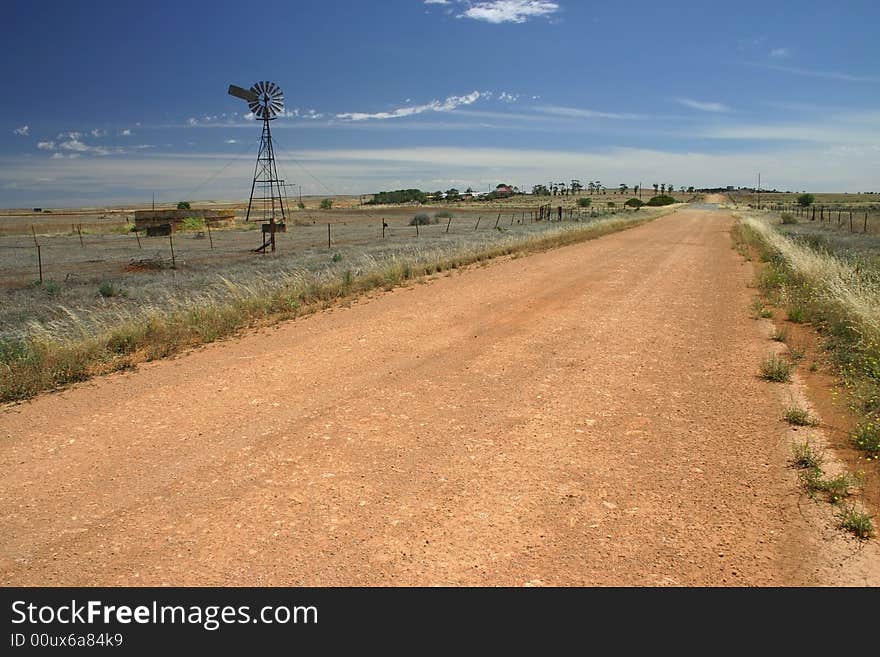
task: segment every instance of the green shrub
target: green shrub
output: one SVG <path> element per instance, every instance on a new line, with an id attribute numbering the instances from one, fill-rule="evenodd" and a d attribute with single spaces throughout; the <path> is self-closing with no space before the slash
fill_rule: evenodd
<path id="1" fill-rule="evenodd" d="M 662 194 L 653 197 L 644 205 L 652 207 L 665 206 L 673 204 L 677 202 L 675 198 L 668 195 Z"/>
<path id="2" fill-rule="evenodd" d="M 589 207 L 591 204 L 591 199 L 589 198 L 579 198 L 577 202 L 577 206 L 584 208 Z"/>
<path id="3" fill-rule="evenodd" d="M 419 213 L 414 216 L 408 224 L 412 226 L 421 225 L 428 225 L 434 223 L 438 223 L 436 216 L 432 219 L 428 214 L 423 213 Z"/>
<path id="4" fill-rule="evenodd" d="M 297 205 L 298 209 L 303 210 L 305 209 L 305 205 L 302 201 L 298 201 L 296 205 Z"/>
<path id="5" fill-rule="evenodd" d="M 794 405 L 786 409 L 784 417 L 787 422 L 795 426 L 815 426 L 816 422 L 810 415 L 808 411 L 796 405 Z"/>
<path id="6" fill-rule="evenodd" d="M 810 206 L 815 200 L 815 196 L 809 193 L 805 193 L 797 196 L 797 202 L 799 206 L 805 207 Z"/>
<path id="7" fill-rule="evenodd" d="M 815 450 L 809 441 L 801 443 L 796 443 L 793 447 L 792 464 L 799 469 L 820 471 L 824 460 L 823 455 Z"/>
<path id="8" fill-rule="evenodd" d="M 853 442 L 857 448 L 870 454 L 869 458 L 880 458 L 880 426 L 875 422 L 869 421 L 862 424 L 857 428 L 852 437 Z"/>
<path id="9" fill-rule="evenodd" d="M 321 200 L 320 205 L 320 209 L 324 210 L 328 210 L 332 209 L 333 204 L 333 200 L 328 198 L 326 198 Z"/>
<path id="10" fill-rule="evenodd" d="M 841 511 L 838 515 L 841 528 L 849 531 L 859 538 L 864 540 L 870 538 L 874 533 L 874 529 L 871 517 L 865 513 L 856 509 L 854 506 L 849 506 Z"/>
<path id="11" fill-rule="evenodd" d="M 200 231 L 205 229 L 205 220 L 201 217 L 186 217 L 181 223 L 181 230 L 186 231 Z"/>
<path id="12" fill-rule="evenodd" d="M 190 210 L 191 206 L 189 202 L 185 201 L 182 201 L 177 203 L 177 209 L 180 210 Z"/>
<path id="13" fill-rule="evenodd" d="M 789 213 L 783 213 L 781 216 L 781 223 L 785 225 L 793 225 L 799 223 L 796 217 Z"/>
<path id="14" fill-rule="evenodd" d="M 633 197 L 633 198 L 628 199 L 625 203 L 626 206 L 638 209 L 643 205 L 643 202 L 638 198 Z"/>
<path id="15" fill-rule="evenodd" d="M 793 306 L 787 309 L 787 313 L 788 321 L 798 324 L 803 323 L 807 321 L 806 314 L 803 308 L 799 306 Z"/>
<path id="16" fill-rule="evenodd" d="M 762 378 L 768 381 L 783 383 L 790 381 L 792 372 L 794 368 L 791 363 L 775 355 L 770 355 L 762 361 L 760 368 Z"/>
<path id="17" fill-rule="evenodd" d="M 102 281 L 99 286 L 99 293 L 102 297 L 107 298 L 115 297 L 120 295 L 121 293 L 120 289 L 116 285 L 110 281 Z"/>

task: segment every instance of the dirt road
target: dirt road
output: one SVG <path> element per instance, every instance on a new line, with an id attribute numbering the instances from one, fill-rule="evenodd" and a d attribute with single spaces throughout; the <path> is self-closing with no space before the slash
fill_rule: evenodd
<path id="1" fill-rule="evenodd" d="M 780 388 L 757 379 L 758 364 L 772 344 L 749 314 L 751 267 L 730 247 L 728 214 L 692 209 L 599 240 L 445 275 L 164 362 L 155 363 L 0 411 L 0 575 L 3 584 L 134 585 L 472 585 L 859 584 L 871 581 L 865 547 L 831 527 L 822 505 L 803 500 L 788 464 L 790 443 Z"/>

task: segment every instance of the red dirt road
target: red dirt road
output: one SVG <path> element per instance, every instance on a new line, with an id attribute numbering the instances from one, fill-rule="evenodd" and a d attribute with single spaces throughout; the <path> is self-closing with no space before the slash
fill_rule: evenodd
<path id="1" fill-rule="evenodd" d="M 730 585 L 876 583 L 875 547 L 848 538 L 832 526 L 827 506 L 803 499 L 788 463 L 791 437 L 781 418 L 784 400 L 780 387 L 757 379 L 758 365 L 772 344 L 749 314 L 751 269 L 730 247 L 728 214 L 689 209 L 625 232 L 526 258 L 508 259 L 389 292 L 164 362 L 154 363 L 0 411 L 0 582 L 6 585 Z"/>

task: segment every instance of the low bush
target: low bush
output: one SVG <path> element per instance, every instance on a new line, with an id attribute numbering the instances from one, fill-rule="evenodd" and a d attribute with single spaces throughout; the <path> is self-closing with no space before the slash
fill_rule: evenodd
<path id="1" fill-rule="evenodd" d="M 589 198 L 583 197 L 585 198 L 579 198 L 577 202 L 578 207 L 580 207 L 585 208 L 590 206 L 591 204 L 591 199 Z"/>
<path id="2" fill-rule="evenodd" d="M 799 223 L 796 217 L 789 213 L 783 213 L 781 216 L 781 223 L 785 225 L 793 225 Z"/>
<path id="3" fill-rule="evenodd" d="M 435 224 L 439 221 L 437 217 L 432 218 L 427 214 L 423 213 L 419 213 L 414 216 L 409 223 L 410 226 Z"/>
<path id="4" fill-rule="evenodd" d="M 767 381 L 783 383 L 790 381 L 792 372 L 794 368 L 792 364 L 784 359 L 775 355 L 771 355 L 763 360 L 760 366 L 761 377 Z"/>
<path id="5" fill-rule="evenodd" d="M 652 197 L 645 205 L 652 207 L 665 206 L 677 203 L 676 199 L 671 196 L 664 194 Z"/>

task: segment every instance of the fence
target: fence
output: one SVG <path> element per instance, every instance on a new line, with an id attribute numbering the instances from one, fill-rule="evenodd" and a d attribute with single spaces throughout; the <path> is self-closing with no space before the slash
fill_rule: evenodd
<path id="1" fill-rule="evenodd" d="M 826 222 L 848 229 L 850 233 L 880 234 L 880 209 L 872 207 L 867 209 L 863 207 L 831 206 L 802 206 L 794 204 L 759 204 L 751 206 L 755 209 L 789 213 L 804 220 Z"/>
<path id="2" fill-rule="evenodd" d="M 0 287 L 19 287 L 39 281 L 91 278 L 114 278 L 148 270 L 171 269 L 206 270 L 213 266 L 267 256 L 264 245 L 269 236 L 259 230 L 259 224 L 251 224 L 245 229 L 210 229 L 159 236 L 146 236 L 137 232 L 122 232 L 111 234 L 89 234 L 75 223 L 69 232 L 42 234 L 32 227 L 31 235 L 0 236 Z M 411 217 L 373 217 L 331 222 L 314 218 L 304 221 L 300 218 L 275 235 L 277 252 L 288 255 L 306 249 L 333 249 L 338 247 L 388 241 L 426 240 L 493 231 L 525 230 L 529 225 L 563 221 L 584 221 L 629 210 L 622 208 L 609 209 L 565 208 L 548 204 L 533 208 L 486 212 L 466 211 L 447 216 L 442 212 L 425 223 L 414 221 Z"/>

